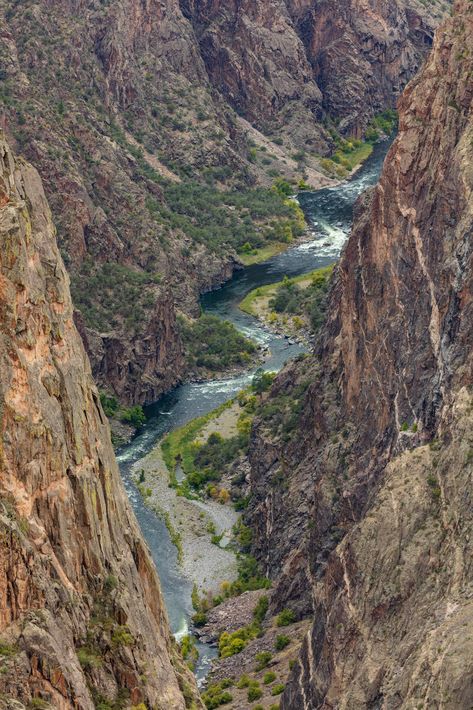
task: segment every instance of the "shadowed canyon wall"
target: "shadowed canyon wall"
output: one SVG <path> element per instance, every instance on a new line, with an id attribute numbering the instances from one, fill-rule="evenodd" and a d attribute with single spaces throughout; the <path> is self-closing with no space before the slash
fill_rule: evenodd
<path id="1" fill-rule="evenodd" d="M 427 64 L 400 99 L 400 132 L 388 155 L 379 185 L 363 196 L 357 205 L 354 226 L 332 284 L 328 319 L 314 356 L 289 367 L 278 377 L 271 393 L 275 402 L 298 393 L 303 411 L 298 431 L 285 439 L 275 434 L 271 424 L 258 423 L 254 430 L 251 449 L 253 501 L 248 516 L 255 532 L 255 552 L 277 586 L 272 605 L 314 615 L 314 622 L 282 700 L 284 710 L 306 708 L 470 707 L 473 696 L 470 647 L 472 564 L 469 542 L 473 521 L 471 511 L 472 439 L 472 266 L 473 10 L 469 1 L 456 3 L 455 16 L 440 26 Z"/>

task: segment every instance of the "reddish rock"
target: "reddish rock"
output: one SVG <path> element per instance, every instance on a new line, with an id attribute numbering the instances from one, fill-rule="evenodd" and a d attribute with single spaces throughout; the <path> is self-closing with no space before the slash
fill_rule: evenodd
<path id="1" fill-rule="evenodd" d="M 58 251 L 50 212 L 37 171 L 22 160 L 15 160 L 2 136 L 0 140 L 0 179 L 8 188 L 8 201 L 0 210 L 0 319 L 1 323 L 0 428 L 0 626 L 2 665 L 0 693 L 14 708 L 16 699 L 26 705 L 36 696 L 59 710 L 93 710 L 100 695 L 112 703 L 127 686 L 133 697 L 153 706 L 186 708 L 181 689 L 184 683 L 200 708 L 194 681 L 179 657 L 171 634 L 156 572 L 123 489 L 110 440 L 110 434 L 80 337 L 75 327 L 66 271 Z"/>

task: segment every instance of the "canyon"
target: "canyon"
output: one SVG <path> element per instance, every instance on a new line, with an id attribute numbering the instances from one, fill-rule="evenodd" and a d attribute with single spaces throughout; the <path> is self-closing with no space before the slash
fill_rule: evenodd
<path id="1" fill-rule="evenodd" d="M 230 2 L 185 0 L 71 4 L 60 1 L 30 5 L 4 3 L 0 50 L 1 94 L 7 138 L 0 133 L 0 424 L 0 709 L 51 708 L 89 710 L 204 708 L 195 679 L 173 638 L 154 562 L 161 551 L 148 549 L 123 488 L 100 395 L 105 389 L 126 405 L 155 402 L 186 375 L 181 319 L 198 318 L 201 293 L 217 287 L 242 267 L 241 243 L 202 232 L 201 212 L 225 234 L 257 234 L 291 224 L 291 209 L 274 191 L 256 146 L 273 145 L 282 177 L 312 177 L 315 187 L 334 184 L 319 159 L 332 155 L 339 140 L 365 135 L 377 114 L 399 101 L 399 130 L 385 160 L 379 183 L 365 191 L 356 203 L 352 230 L 332 277 L 323 321 L 310 354 L 277 342 L 271 356 L 278 367 L 295 355 L 256 402 L 247 451 L 238 458 L 248 495 L 241 515 L 249 533 L 246 545 L 270 584 L 265 626 L 254 648 L 276 643 L 278 614 L 288 615 L 295 658 L 285 655 L 277 701 L 281 710 L 328 708 L 470 708 L 473 704 L 471 626 L 473 622 L 471 477 L 473 461 L 472 280 L 473 186 L 473 6 L 469 0 L 456 0 L 450 18 L 448 5 L 387 0 Z M 256 654 L 221 660 L 215 677 L 251 667 Z M 255 617 L 242 596 L 230 600 L 247 624 Z M 235 394 L 252 380 L 246 373 L 228 384 Z M 222 632 L 227 601 L 211 613 Z M 200 408 L 209 407 L 199 383 L 191 384 Z M 235 702 L 255 708 L 244 685 Z"/>
<path id="2" fill-rule="evenodd" d="M 270 186 L 276 174 L 299 180 L 305 175 L 313 187 L 331 183 L 319 160 L 335 151 L 334 133 L 363 136 L 374 114 L 392 106 L 427 54 L 434 29 L 449 3 L 391 0 L 379 3 L 361 1 L 312 3 L 278 0 L 241 3 L 197 2 L 189 0 L 141 3 L 125 0 L 111 4 L 96 2 L 72 4 L 67 0 L 32 4 L 1 2 L 0 71 L 3 123 L 14 150 L 26 156 L 39 170 L 53 214 L 59 245 L 71 277 L 77 320 L 99 386 L 127 405 L 152 402 L 187 374 L 176 314 L 197 315 L 199 294 L 224 282 L 238 265 L 234 229 L 248 224 L 248 210 L 224 204 L 219 216 L 209 215 L 206 222 L 232 217 L 230 238 L 216 247 L 195 233 L 195 214 L 184 224 L 186 188 L 191 181 L 197 198 L 206 184 L 214 191 Z M 138 282 L 132 293 L 119 287 L 129 278 Z M 199 198 L 204 212 L 209 199 L 207 192 Z"/>

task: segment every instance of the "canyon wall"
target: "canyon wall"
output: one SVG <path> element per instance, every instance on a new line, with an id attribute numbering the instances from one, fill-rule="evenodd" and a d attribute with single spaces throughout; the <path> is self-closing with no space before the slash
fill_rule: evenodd
<path id="1" fill-rule="evenodd" d="M 273 607 L 291 606 L 299 615 L 313 614 L 313 625 L 282 699 L 281 708 L 471 707 L 472 699 L 470 638 L 466 630 L 471 624 L 472 557 L 468 547 L 472 524 L 470 495 L 472 468 L 471 440 L 472 334 L 473 112 L 473 11 L 469 2 L 457 2 L 454 16 L 439 27 L 431 56 L 418 77 L 411 82 L 400 101 L 400 132 L 388 155 L 379 185 L 363 196 L 356 207 L 354 226 L 332 284 L 328 319 L 314 356 L 290 366 L 278 377 L 271 393 L 276 402 L 297 396 L 302 410 L 297 431 L 281 438 L 270 424 L 257 423 L 251 445 L 253 500 L 248 515 L 255 534 L 254 551 L 276 585 Z"/>
<path id="2" fill-rule="evenodd" d="M 37 171 L 24 161 L 14 157 L 2 136 L 0 140 L 0 304 L 1 336 L 0 414 L 2 435 L 0 449 L 0 694 L 5 707 L 26 707 L 31 701 L 58 710 L 92 710 L 96 707 L 129 707 L 144 703 L 151 708 L 201 707 L 193 677 L 181 660 L 170 631 L 156 572 L 124 493 L 110 440 L 110 434 L 79 334 L 74 325 L 68 278 L 57 248 L 49 207 Z"/>
<path id="3" fill-rule="evenodd" d="M 326 134 L 322 125 L 322 119 L 332 119 L 344 134 L 361 136 L 374 114 L 393 106 L 410 78 L 415 74 L 432 43 L 433 29 L 445 10 L 434 2 L 426 8 L 414 2 L 404 4 L 396 0 L 377 2 L 350 0 L 346 2 L 309 2 L 305 0 L 272 0 L 268 2 L 226 2 L 183 0 L 182 7 L 194 25 L 207 71 L 211 81 L 235 110 L 263 131 L 273 131 L 289 137 L 305 149 L 326 150 Z"/>

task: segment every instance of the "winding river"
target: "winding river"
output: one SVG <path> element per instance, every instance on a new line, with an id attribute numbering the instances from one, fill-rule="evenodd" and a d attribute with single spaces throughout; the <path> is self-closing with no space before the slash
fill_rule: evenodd
<path id="1" fill-rule="evenodd" d="M 203 296 L 202 305 L 205 311 L 229 320 L 242 332 L 270 350 L 271 355 L 264 366 L 267 370 L 276 371 L 303 350 L 302 346 L 290 343 L 283 337 L 273 334 L 254 318 L 240 311 L 238 305 L 246 293 L 259 286 L 280 281 L 285 275 L 295 276 L 329 264 L 337 259 L 350 229 L 353 204 L 360 193 L 377 181 L 389 143 L 385 142 L 376 145 L 370 157 L 352 179 L 336 187 L 299 194 L 299 200 L 311 230 L 312 240 L 291 248 L 263 263 L 239 270 L 224 286 Z M 177 563 L 177 553 L 164 522 L 146 507 L 131 478 L 131 469 L 134 463 L 146 455 L 164 434 L 209 411 L 231 398 L 252 380 L 253 370 L 230 379 L 180 385 L 147 409 L 148 420 L 146 426 L 132 442 L 118 451 L 117 456 L 126 490 L 158 570 L 172 630 L 178 637 L 186 632 L 192 611 L 191 596 L 192 584 L 182 573 Z M 197 671 L 198 678 L 204 676 L 215 650 L 200 644 L 200 659 Z"/>

